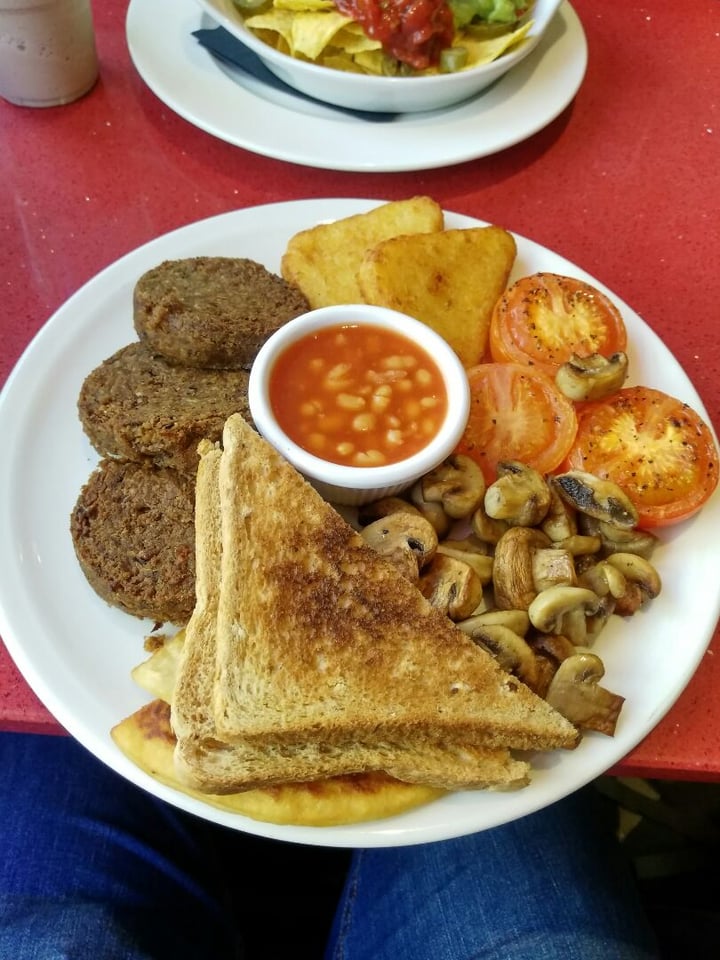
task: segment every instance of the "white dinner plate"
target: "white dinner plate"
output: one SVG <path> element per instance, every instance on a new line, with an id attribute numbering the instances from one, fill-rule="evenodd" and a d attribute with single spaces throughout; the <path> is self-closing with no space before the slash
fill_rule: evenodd
<path id="1" fill-rule="evenodd" d="M 130 0 L 126 23 L 127 41 L 132 60 L 146 84 L 168 107 L 196 126 L 225 141 L 258 154 L 303 165 L 336 170 L 378 172 L 418 170 L 446 166 L 493 154 L 532 136 L 556 118 L 572 100 L 583 79 L 587 63 L 587 44 L 580 21 L 568 2 L 563 4 L 538 47 L 510 72 L 478 96 L 455 107 L 428 113 L 399 115 L 387 121 L 361 119 L 272 88 L 216 60 L 191 36 L 196 29 L 213 25 L 193 0 Z"/>
<path id="2" fill-rule="evenodd" d="M 98 460 L 78 421 L 76 402 L 85 375 L 117 349 L 136 339 L 132 321 L 132 289 L 140 274 L 164 260 L 199 255 L 249 256 L 277 272 L 289 236 L 316 223 L 366 210 L 378 201 L 347 199 L 298 201 L 239 210 L 189 225 L 148 243 L 105 269 L 70 298 L 41 329 L 18 363 L 0 397 L 0 435 L 5 449 L 0 471 L 0 634 L 31 687 L 65 728 L 106 764 L 157 796 L 209 820 L 252 833 L 294 841 L 335 846 L 378 846 L 425 842 L 489 828 L 544 807 L 596 777 L 620 760 L 658 723 L 689 681 L 710 641 L 720 610 L 720 541 L 706 532 L 720 527 L 720 488 L 697 517 L 665 532 L 654 559 L 665 584 L 660 596 L 629 622 L 613 618 L 596 646 L 606 666 L 605 686 L 626 697 L 615 738 L 589 734 L 575 751 L 551 753 L 534 759 L 531 785 L 512 794 L 474 791 L 449 795 L 406 814 L 373 823 L 323 828 L 268 825 L 213 808 L 151 779 L 121 754 L 110 737 L 110 728 L 149 699 L 130 679 L 130 670 L 145 657 L 142 640 L 152 626 L 107 606 L 90 588 L 75 560 L 68 519 L 79 492 Z M 706 413 L 690 381 L 657 336 L 629 307 L 614 297 L 628 324 L 632 381 L 661 388 Z M 514 277 L 543 270 L 591 279 L 578 266 L 520 236 Z M 448 227 L 477 226 L 476 220 L 448 212 Z"/>

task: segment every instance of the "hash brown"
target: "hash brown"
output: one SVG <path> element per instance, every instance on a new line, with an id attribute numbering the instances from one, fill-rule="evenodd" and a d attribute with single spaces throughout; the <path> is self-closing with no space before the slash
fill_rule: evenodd
<path id="1" fill-rule="evenodd" d="M 390 308 L 412 316 L 429 326 L 451 345 L 466 368 L 481 362 L 486 350 L 493 308 L 506 286 L 516 255 L 516 242 L 511 234 L 499 226 L 446 230 L 433 233 L 399 236 L 381 242 L 368 251 L 358 269 L 358 282 L 364 302 Z"/>

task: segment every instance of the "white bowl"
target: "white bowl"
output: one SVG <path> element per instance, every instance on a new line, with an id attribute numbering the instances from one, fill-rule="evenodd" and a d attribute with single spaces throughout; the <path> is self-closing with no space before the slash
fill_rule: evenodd
<path id="1" fill-rule="evenodd" d="M 490 63 L 454 73 L 414 77 L 382 77 L 342 71 L 295 59 L 272 48 L 247 29 L 231 0 L 197 0 L 202 9 L 215 21 L 255 52 L 269 70 L 288 85 L 316 99 L 342 107 L 373 112 L 416 112 L 440 109 L 460 102 L 477 94 L 522 61 L 537 45 L 559 6 L 562 0 L 537 0 L 531 14 L 533 25 L 522 43 Z"/>
<path id="2" fill-rule="evenodd" d="M 470 406 L 470 392 L 466 373 L 458 357 L 446 341 L 425 324 L 404 314 L 382 307 L 360 304 L 322 307 L 288 321 L 268 339 L 258 353 L 251 370 L 248 391 L 250 412 L 257 429 L 293 466 L 309 480 L 325 499 L 338 504 L 356 506 L 400 493 L 444 460 L 454 450 L 467 424 Z M 275 363 L 280 354 L 294 342 L 312 332 L 342 324 L 357 324 L 386 328 L 403 335 L 425 349 L 436 363 L 443 378 L 448 398 L 447 412 L 439 430 L 424 448 L 403 460 L 381 466 L 349 466 L 330 462 L 314 455 L 295 443 L 279 426 L 272 409 L 269 396 L 269 381 Z"/>

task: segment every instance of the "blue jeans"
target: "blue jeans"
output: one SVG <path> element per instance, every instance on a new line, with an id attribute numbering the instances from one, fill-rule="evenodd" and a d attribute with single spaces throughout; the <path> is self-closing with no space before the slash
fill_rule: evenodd
<path id="1" fill-rule="evenodd" d="M 70 738 L 0 733 L 0 960 L 224 960 L 324 955 L 302 926 L 323 886 L 324 871 L 338 868 L 337 856 L 347 857 L 349 867 L 325 953 L 326 960 L 550 960 L 637 960 L 659 956 L 627 868 L 620 856 L 599 796 L 587 789 L 517 822 L 462 839 L 409 847 L 347 851 L 330 851 L 273 842 L 216 827 L 159 801 L 117 776 Z M 271 876 L 268 897 L 254 941 L 243 934 L 259 918 L 246 908 L 263 872 Z M 285 951 L 272 946 L 271 932 L 283 929 L 294 946 Z"/>

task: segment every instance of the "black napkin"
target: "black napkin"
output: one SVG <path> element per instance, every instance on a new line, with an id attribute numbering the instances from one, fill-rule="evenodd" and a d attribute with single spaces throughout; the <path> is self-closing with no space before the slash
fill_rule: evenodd
<path id="1" fill-rule="evenodd" d="M 303 93 L 288 85 L 273 74 L 263 63 L 258 56 L 222 26 L 209 29 L 198 29 L 191 34 L 215 56 L 228 62 L 254 77 L 278 90 L 364 120 L 379 122 L 386 122 L 394 119 L 397 114 L 358 110 L 329 104 Z"/>

